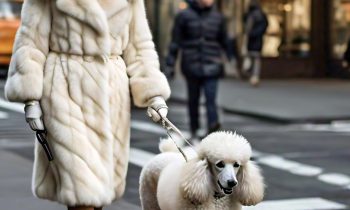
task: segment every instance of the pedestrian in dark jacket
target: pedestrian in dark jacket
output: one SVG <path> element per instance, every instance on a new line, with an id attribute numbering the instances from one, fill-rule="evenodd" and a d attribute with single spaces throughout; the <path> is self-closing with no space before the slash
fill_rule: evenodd
<path id="1" fill-rule="evenodd" d="M 246 40 L 245 53 L 246 58 L 243 64 L 243 69 L 247 72 L 251 73 L 250 82 L 253 86 L 258 85 L 260 80 L 261 66 L 261 53 L 263 45 L 263 38 L 266 32 L 268 25 L 268 21 L 266 15 L 262 9 L 260 4 L 258 0 L 251 0 L 248 10 L 244 18 L 245 24 Z"/>
<path id="2" fill-rule="evenodd" d="M 350 60 L 350 41 L 349 39 L 347 46 L 347 48 L 344 54 L 344 67 L 349 68 Z"/>
<path id="3" fill-rule="evenodd" d="M 218 80 L 224 73 L 222 57 L 223 48 L 230 59 L 232 56 L 232 51 L 230 47 L 227 43 L 227 36 L 224 18 L 217 10 L 214 5 L 214 0 L 188 0 L 189 7 L 179 13 L 176 17 L 172 35 L 172 40 L 169 49 L 169 54 L 166 60 L 168 72 L 174 72 L 174 68 L 177 58 L 178 53 L 181 49 L 181 68 L 187 82 L 189 111 L 190 117 L 191 131 L 194 136 L 199 128 L 199 103 L 201 90 L 203 89 L 206 97 L 207 118 L 208 126 L 208 133 L 218 130 L 220 127 L 217 110 L 216 99 L 217 94 Z"/>

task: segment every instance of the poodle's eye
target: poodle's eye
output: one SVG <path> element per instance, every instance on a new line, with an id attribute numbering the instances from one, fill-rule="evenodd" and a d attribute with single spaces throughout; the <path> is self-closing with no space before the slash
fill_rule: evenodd
<path id="1" fill-rule="evenodd" d="M 222 161 L 218 161 L 220 162 L 216 163 L 216 167 L 220 168 L 224 168 L 225 167 L 225 163 Z"/>
<path id="2" fill-rule="evenodd" d="M 233 166 L 236 168 L 240 167 L 240 163 L 239 165 L 236 161 L 236 164 L 235 162 Z"/>

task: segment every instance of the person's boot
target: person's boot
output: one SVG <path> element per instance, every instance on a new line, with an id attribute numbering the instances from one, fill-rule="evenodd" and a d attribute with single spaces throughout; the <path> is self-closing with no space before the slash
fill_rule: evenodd
<path id="1" fill-rule="evenodd" d="M 208 135 L 212 133 L 220 130 L 221 128 L 221 124 L 219 123 L 215 123 L 215 124 L 209 127 L 208 131 Z"/>
<path id="2" fill-rule="evenodd" d="M 255 87 L 257 87 L 259 85 L 260 81 L 259 77 L 257 76 L 252 76 L 250 79 L 250 84 Z"/>

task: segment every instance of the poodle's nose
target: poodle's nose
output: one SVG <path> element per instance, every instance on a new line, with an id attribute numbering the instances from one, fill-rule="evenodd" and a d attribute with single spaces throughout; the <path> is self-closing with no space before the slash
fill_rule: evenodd
<path id="1" fill-rule="evenodd" d="M 239 183 L 237 181 L 233 180 L 228 180 L 227 183 L 230 188 L 236 187 L 235 186 Z"/>

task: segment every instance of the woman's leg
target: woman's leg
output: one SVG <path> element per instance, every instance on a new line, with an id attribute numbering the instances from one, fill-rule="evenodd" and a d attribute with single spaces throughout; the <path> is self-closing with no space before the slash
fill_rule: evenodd
<path id="1" fill-rule="evenodd" d="M 252 75 L 250 79 L 250 81 L 251 85 L 255 86 L 259 85 L 260 80 L 261 68 L 261 56 L 259 52 L 256 52 L 252 53 L 252 60 L 253 62 Z"/>
<path id="2" fill-rule="evenodd" d="M 208 130 L 208 134 L 219 130 L 221 126 L 219 122 L 218 111 L 217 102 L 216 104 L 218 85 L 218 79 L 214 78 L 208 78 L 210 79 L 205 79 L 203 87 L 204 87 L 204 89 L 206 100 L 207 121 Z"/>
<path id="3" fill-rule="evenodd" d="M 196 137 L 196 133 L 199 128 L 199 112 L 200 92 L 200 80 L 193 78 L 188 78 L 186 79 L 187 85 L 188 103 L 188 107 L 190 118 L 190 125 L 192 137 L 190 138 L 194 138 Z"/>

